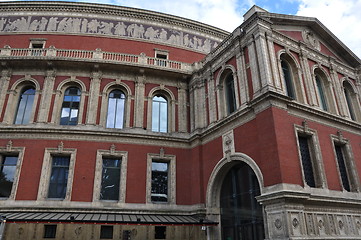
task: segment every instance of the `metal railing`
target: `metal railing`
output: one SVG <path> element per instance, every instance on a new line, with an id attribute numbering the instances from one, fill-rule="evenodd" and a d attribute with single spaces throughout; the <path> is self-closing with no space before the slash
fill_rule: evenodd
<path id="1" fill-rule="evenodd" d="M 120 53 L 110 52 L 105 52 L 100 49 L 97 49 L 93 51 L 87 50 L 58 49 L 51 47 L 46 49 L 32 48 L 27 48 L 23 49 L 17 48 L 11 48 L 7 46 L 0 49 L 0 59 L 19 58 L 25 58 L 23 59 L 32 58 L 41 59 L 43 58 L 47 60 L 76 60 L 103 61 L 111 63 L 137 65 L 141 66 L 146 67 L 158 68 L 167 70 L 184 72 L 191 73 L 192 69 L 192 64 L 168 60 L 169 59 L 161 59 L 147 56 L 143 53 L 140 55 L 136 55 Z"/>

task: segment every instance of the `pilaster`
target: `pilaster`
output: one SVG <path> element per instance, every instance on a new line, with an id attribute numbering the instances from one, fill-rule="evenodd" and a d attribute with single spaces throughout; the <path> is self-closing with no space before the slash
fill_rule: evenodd
<path id="1" fill-rule="evenodd" d="M 145 98 L 144 93 L 145 95 L 145 90 L 146 76 L 144 75 L 144 71 L 141 71 L 139 76 L 136 76 L 135 87 L 135 99 L 134 118 L 134 127 L 141 128 L 143 128 L 144 114 L 144 110 Z"/>
<path id="2" fill-rule="evenodd" d="M 209 110 L 208 108 L 210 123 L 215 122 L 217 119 L 216 107 L 215 96 L 216 98 L 215 92 L 214 77 L 212 72 L 211 69 L 209 69 L 206 74 L 207 81 L 208 87 L 208 102 Z"/>
<path id="3" fill-rule="evenodd" d="M 318 104 L 318 102 L 316 96 L 316 91 L 313 83 L 313 79 L 312 76 L 308 62 L 307 53 L 307 51 L 301 47 L 300 58 L 301 68 L 304 70 L 301 72 L 305 73 L 303 75 L 305 84 L 305 88 L 306 94 L 308 98 L 309 105 L 313 106 L 317 106 Z"/>
<path id="4" fill-rule="evenodd" d="M 186 87 L 186 83 L 184 82 L 178 82 L 178 131 L 181 132 L 187 132 L 187 104 Z"/>
<path id="5" fill-rule="evenodd" d="M 97 112 L 98 108 L 98 104 L 100 91 L 100 87 L 101 77 L 102 73 L 98 70 L 95 70 L 92 74 L 91 78 L 91 82 L 89 91 L 89 95 L 87 113 L 87 117 L 86 124 L 95 125 L 96 123 Z"/>
<path id="6" fill-rule="evenodd" d="M 43 89 L 41 98 L 40 103 L 38 116 L 37 120 L 38 122 L 42 122 L 44 123 L 48 121 L 48 117 L 50 108 L 51 99 L 53 94 L 56 75 L 56 71 L 52 69 L 46 70 L 46 74 Z"/>
<path id="7" fill-rule="evenodd" d="M 0 117 L 1 119 L 1 115 L 5 106 L 4 105 L 7 94 L 6 94 L 8 89 L 10 80 L 12 73 L 11 74 L 11 69 L 6 68 L 6 66 L 3 66 L 3 68 L 1 72 L 0 83 Z"/>

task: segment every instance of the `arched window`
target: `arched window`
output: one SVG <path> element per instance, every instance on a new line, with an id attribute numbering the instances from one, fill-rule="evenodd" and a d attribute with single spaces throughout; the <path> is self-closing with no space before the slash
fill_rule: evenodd
<path id="1" fill-rule="evenodd" d="M 222 240 L 229 240 L 227 239 L 238 240 L 244 239 L 251 240 L 259 240 L 264 239 L 264 229 L 262 208 L 260 204 L 257 202 L 256 197 L 260 195 L 260 187 L 256 176 L 254 172 L 246 163 L 243 162 L 230 169 L 223 181 L 220 197 L 221 217 Z"/>
<path id="2" fill-rule="evenodd" d="M 157 95 L 153 97 L 152 102 L 152 131 L 157 132 L 167 132 L 168 128 L 168 104 L 167 100 L 161 95 Z"/>
<path id="3" fill-rule="evenodd" d="M 122 91 L 118 90 L 114 90 L 109 94 L 108 103 L 107 121 L 106 126 L 108 128 L 123 128 L 124 124 L 125 103 L 125 95 Z"/>
<path id="4" fill-rule="evenodd" d="M 353 105 L 352 94 L 352 87 L 348 84 L 350 83 L 344 82 L 343 87 L 344 85 L 344 93 L 346 101 L 346 102 L 349 112 L 351 119 L 355 121 L 356 119 L 356 117 Z"/>
<path id="5" fill-rule="evenodd" d="M 79 105 L 80 105 L 81 91 L 76 87 L 70 87 L 66 89 L 62 106 L 61 113 L 60 125 L 77 125 L 78 121 Z"/>
<path id="6" fill-rule="evenodd" d="M 14 123 L 17 124 L 27 124 L 29 123 L 32 111 L 35 94 L 35 88 L 31 87 L 28 87 L 23 90 L 20 96 L 16 115 Z"/>
<path id="7" fill-rule="evenodd" d="M 225 93 L 227 108 L 227 113 L 229 114 L 233 113 L 236 109 L 236 103 L 235 92 L 233 75 L 229 73 L 225 80 L 224 85 L 225 89 Z"/>
<path id="8" fill-rule="evenodd" d="M 322 78 L 318 75 L 315 75 L 315 78 L 317 87 L 317 91 L 319 98 L 319 104 L 322 109 L 326 111 L 328 111 L 328 107 L 325 92 L 325 86 L 324 86 Z"/>
<path id="9" fill-rule="evenodd" d="M 287 96 L 288 96 L 293 99 L 296 99 L 293 83 L 291 68 L 289 64 L 284 60 L 282 58 L 281 63 L 282 71 L 284 79 L 284 81 L 286 88 L 286 92 Z"/>

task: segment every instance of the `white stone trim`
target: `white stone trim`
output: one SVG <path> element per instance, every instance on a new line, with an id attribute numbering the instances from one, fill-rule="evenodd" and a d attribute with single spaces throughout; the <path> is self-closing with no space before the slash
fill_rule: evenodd
<path id="1" fill-rule="evenodd" d="M 74 175 L 74 171 L 77 149 L 66 149 L 62 147 L 62 143 L 61 141 L 58 148 L 46 148 L 45 150 L 43 162 L 42 167 L 38 193 L 37 197 L 37 201 L 42 201 L 48 199 L 48 192 L 52 167 L 52 156 L 70 156 L 70 159 L 68 177 L 66 195 L 64 199 L 58 199 L 63 201 L 71 201 L 72 188 Z"/>
<path id="2" fill-rule="evenodd" d="M 127 170 L 128 152 L 124 151 L 115 151 L 111 146 L 110 150 L 97 150 L 94 182 L 93 195 L 93 202 L 104 203 L 114 202 L 115 204 L 120 203 L 124 203 L 126 198 L 126 190 Z M 99 199 L 100 192 L 101 188 L 102 168 L 102 163 L 103 157 L 118 158 L 122 159 L 121 160 L 120 173 L 120 179 L 119 200 L 117 201 L 104 200 L 104 201 Z"/>
<path id="3" fill-rule="evenodd" d="M 12 155 L 17 155 L 18 157 L 15 174 L 14 175 L 14 180 L 11 192 L 9 197 L 7 198 L 0 198 L 0 200 L 15 200 L 16 195 L 18 187 L 19 180 L 22 167 L 23 159 L 25 151 L 25 147 L 14 147 L 12 146 L 12 142 L 10 139 L 6 147 L 0 147 L 0 161 L 2 161 L 2 156 L 7 155 L 14 156 Z"/>
<path id="4" fill-rule="evenodd" d="M 151 192 L 152 166 L 152 162 L 154 161 L 165 162 L 169 164 L 168 171 L 168 201 L 166 204 L 172 204 L 170 205 L 176 204 L 176 156 L 174 155 L 165 155 L 163 149 L 161 149 L 159 154 L 149 153 L 147 155 L 147 171 L 146 192 L 146 203 L 149 204 L 163 204 L 165 203 L 153 203 L 151 199 Z"/>

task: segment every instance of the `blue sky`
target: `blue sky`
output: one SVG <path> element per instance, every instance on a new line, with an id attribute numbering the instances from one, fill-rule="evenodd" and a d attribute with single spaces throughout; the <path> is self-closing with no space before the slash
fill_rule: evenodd
<path id="1" fill-rule="evenodd" d="M 265 9 L 270 12 L 303 16 L 316 17 L 357 55 L 361 58 L 361 0 L 280 0 L 276 1 L 272 0 L 91 0 L 86 2 L 100 3 L 133 7 L 151 10 L 170 14 L 188 18 L 212 25 L 228 31 L 232 31 L 243 22 L 243 15 L 252 5 L 257 5 Z"/>

